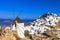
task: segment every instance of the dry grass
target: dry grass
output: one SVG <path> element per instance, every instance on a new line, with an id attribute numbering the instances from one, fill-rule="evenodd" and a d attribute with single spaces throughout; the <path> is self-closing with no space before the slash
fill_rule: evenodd
<path id="1" fill-rule="evenodd" d="M 5 29 L 2 33 L 0 37 L 0 40 L 29 40 L 25 38 L 21 38 L 18 36 L 16 31 L 12 31 L 9 29 Z"/>
<path id="2" fill-rule="evenodd" d="M 8 29 L 7 29 L 3 31 L 0 37 L 0 40 L 16 40 L 16 39 L 12 32 Z"/>
<path id="3" fill-rule="evenodd" d="M 9 29 L 7 29 L 4 31 L 3 32 L 0 37 L 0 40 L 31 40 L 26 38 L 21 38 L 17 35 L 17 31 L 13 31 L 12 33 Z M 39 36 L 32 35 L 34 39 L 35 40 L 52 40 L 52 38 L 44 37 L 37 37 Z M 27 34 L 26 36 L 28 36 Z M 41 34 L 41 36 L 42 36 L 42 35 Z"/>

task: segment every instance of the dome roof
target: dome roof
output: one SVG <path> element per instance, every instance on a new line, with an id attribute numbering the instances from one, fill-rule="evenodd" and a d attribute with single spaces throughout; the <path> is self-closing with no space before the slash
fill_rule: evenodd
<path id="1" fill-rule="evenodd" d="M 17 21 L 19 23 L 23 23 L 19 17 L 18 16 L 13 20 L 13 24 L 17 23 L 15 22 Z"/>

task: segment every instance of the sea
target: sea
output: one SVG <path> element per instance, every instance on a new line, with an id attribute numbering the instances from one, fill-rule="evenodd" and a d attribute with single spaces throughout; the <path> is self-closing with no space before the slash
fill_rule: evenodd
<path id="1" fill-rule="evenodd" d="M 12 24 L 13 20 L 14 19 L 0 19 L 0 25 L 5 25 L 10 26 Z M 24 23 L 28 23 L 32 21 L 32 19 L 22 19 L 22 20 Z"/>

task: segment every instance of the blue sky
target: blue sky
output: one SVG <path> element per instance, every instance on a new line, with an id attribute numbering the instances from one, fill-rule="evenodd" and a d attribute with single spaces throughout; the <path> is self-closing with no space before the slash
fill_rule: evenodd
<path id="1" fill-rule="evenodd" d="M 37 17 L 45 13 L 50 12 L 55 13 L 60 16 L 59 12 L 60 14 L 60 0 L 0 0 L 0 18 L 7 19 L 12 19 L 16 17 L 17 16 L 18 16 L 22 19 L 32 19 L 39 18 Z"/>

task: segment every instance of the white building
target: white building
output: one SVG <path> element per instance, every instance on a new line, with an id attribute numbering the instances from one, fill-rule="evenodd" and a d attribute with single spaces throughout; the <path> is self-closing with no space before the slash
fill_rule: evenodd
<path id="1" fill-rule="evenodd" d="M 43 15 L 42 18 L 38 19 L 37 19 L 34 21 L 30 23 L 30 25 L 25 26 L 25 25 L 22 21 L 21 23 L 21 19 L 19 22 L 19 18 L 16 18 L 14 21 L 14 25 L 13 25 L 11 30 L 17 30 L 17 32 L 20 38 L 24 38 L 25 36 L 24 35 L 24 31 L 27 30 L 29 31 L 29 34 L 34 34 L 38 32 L 36 31 L 40 31 L 40 33 L 45 33 L 43 32 L 48 30 L 46 29 L 51 30 L 51 28 L 45 25 L 54 26 L 56 26 L 56 24 L 54 23 L 58 22 L 58 19 L 56 19 L 60 17 L 57 17 L 56 13 L 55 15 L 51 14 L 46 14 L 46 16 L 45 14 L 43 18 Z"/>

